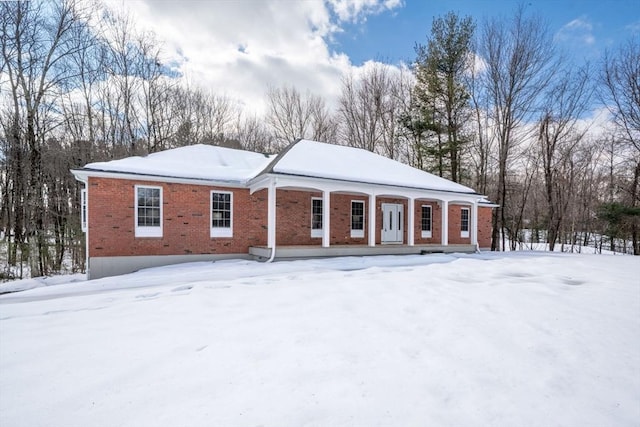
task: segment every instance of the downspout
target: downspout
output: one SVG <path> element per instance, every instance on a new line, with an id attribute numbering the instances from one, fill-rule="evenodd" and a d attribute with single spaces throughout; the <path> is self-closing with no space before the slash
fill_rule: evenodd
<path id="1" fill-rule="evenodd" d="M 84 202 L 86 206 L 86 230 L 82 230 L 85 235 L 85 255 L 86 277 L 88 281 L 90 278 L 90 269 L 89 246 L 89 181 L 89 177 L 85 175 L 76 173 L 77 171 L 72 169 L 71 172 L 73 174 L 75 179 L 83 184 L 83 187 L 80 192 L 84 191 Z M 82 198 L 81 196 L 80 217 L 80 223 L 82 229 L 82 215 L 83 213 Z"/>
<path id="2" fill-rule="evenodd" d="M 82 181 L 84 185 L 85 194 L 86 214 L 86 219 L 85 242 L 85 254 L 86 276 L 87 280 L 90 280 L 90 268 L 89 245 L 89 192 L 89 177 L 87 177 L 86 181 Z M 81 216 L 82 214 L 82 205 L 81 207 Z M 81 218 L 81 225 L 82 223 L 82 216 Z"/>
<path id="3" fill-rule="evenodd" d="M 265 262 L 270 263 L 274 261 L 276 251 L 275 244 L 274 245 L 271 249 L 271 253 L 269 259 Z"/>
<path id="4" fill-rule="evenodd" d="M 478 219 L 479 211 L 478 200 L 474 200 L 473 205 L 472 218 L 473 232 L 475 248 L 475 253 L 479 254 L 480 252 L 479 242 L 478 237 L 478 233 L 479 217 Z"/>
<path id="5" fill-rule="evenodd" d="M 271 253 L 269 259 L 265 262 L 270 263 L 275 259 L 276 249 L 276 184 L 277 178 L 273 178 L 269 184 L 268 193 L 268 244 L 271 248 Z"/>

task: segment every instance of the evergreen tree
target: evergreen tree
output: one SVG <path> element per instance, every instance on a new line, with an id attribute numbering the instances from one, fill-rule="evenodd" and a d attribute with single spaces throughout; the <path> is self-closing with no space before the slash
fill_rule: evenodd
<path id="1" fill-rule="evenodd" d="M 417 56 L 415 67 L 416 83 L 415 90 L 416 108 L 424 124 L 424 129 L 437 130 L 430 138 L 425 138 L 426 154 L 435 158 L 438 172 L 442 177 L 448 168 L 450 178 L 458 183 L 461 176 L 461 160 L 464 143 L 468 140 L 464 137 L 463 126 L 470 113 L 469 101 L 470 97 L 464 76 L 472 56 L 472 44 L 475 27 L 474 21 L 469 17 L 461 18 L 452 11 L 443 16 L 433 20 L 431 36 L 426 45 L 417 44 L 415 48 Z"/>

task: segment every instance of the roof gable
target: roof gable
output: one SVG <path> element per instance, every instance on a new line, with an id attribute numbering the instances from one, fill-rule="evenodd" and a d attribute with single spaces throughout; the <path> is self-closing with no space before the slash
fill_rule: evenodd
<path id="1" fill-rule="evenodd" d="M 374 153 L 361 149 L 307 140 L 299 140 L 290 146 L 274 160 L 266 172 L 281 174 L 341 180 L 346 181 L 413 188 L 462 193 L 477 194 L 473 189 Z"/>

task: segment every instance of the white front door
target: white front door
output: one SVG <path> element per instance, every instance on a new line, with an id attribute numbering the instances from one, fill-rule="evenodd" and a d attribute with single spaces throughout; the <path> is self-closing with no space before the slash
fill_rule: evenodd
<path id="1" fill-rule="evenodd" d="M 381 243 L 403 243 L 404 227 L 403 221 L 404 217 L 404 206 L 401 204 L 392 204 L 382 203 L 382 219 L 383 221 L 381 239 Z"/>

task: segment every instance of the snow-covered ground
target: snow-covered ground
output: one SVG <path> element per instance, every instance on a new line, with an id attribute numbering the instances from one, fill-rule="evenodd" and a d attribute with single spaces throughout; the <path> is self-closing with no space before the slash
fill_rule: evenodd
<path id="1" fill-rule="evenodd" d="M 190 264 L 152 269 L 124 276 L 43 287 L 0 296 L 0 426 L 592 426 L 638 426 L 640 422 L 640 263 L 637 257 L 513 252 L 488 254 L 350 258 L 265 264 L 243 261 Z"/>

